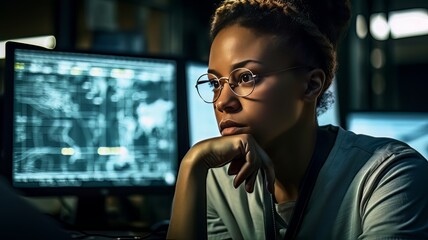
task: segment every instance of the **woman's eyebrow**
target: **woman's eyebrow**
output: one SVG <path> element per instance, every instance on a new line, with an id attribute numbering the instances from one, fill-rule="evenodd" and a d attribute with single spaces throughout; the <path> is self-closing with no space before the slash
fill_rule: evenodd
<path id="1" fill-rule="evenodd" d="M 255 63 L 259 65 L 264 65 L 264 63 L 258 60 L 250 59 L 242 61 L 232 64 L 231 68 L 231 72 L 233 69 L 245 67 L 247 64 L 251 63 Z M 208 69 L 207 73 L 211 73 L 218 76 L 219 74 L 220 76 L 219 72 L 213 69 Z"/>

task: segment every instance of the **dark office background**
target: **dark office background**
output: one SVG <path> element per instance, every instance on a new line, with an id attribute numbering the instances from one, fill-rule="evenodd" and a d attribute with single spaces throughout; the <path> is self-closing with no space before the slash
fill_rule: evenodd
<path id="1" fill-rule="evenodd" d="M 55 35 L 58 49 L 81 49 L 123 53 L 175 55 L 195 59 L 206 60 L 209 52 L 208 23 L 217 1 L 175 0 L 150 1 L 146 0 L 63 0 L 59 1 L 51 0 L 32 1 L 28 0 L 19 0 L 15 1 L 2 1 L 0 11 L 0 41 L 9 39 L 43 35 Z M 371 13 L 386 13 L 397 10 L 415 8 L 428 9 L 428 2 L 423 0 L 381 0 L 377 1 L 361 0 L 353 0 L 353 16 L 349 32 L 342 44 L 339 53 L 340 66 L 337 76 L 337 81 L 340 91 L 341 112 L 362 109 L 375 109 L 424 111 L 428 110 L 424 94 L 428 85 L 428 75 L 423 73 L 428 65 L 428 35 L 398 39 L 377 40 L 371 36 L 370 30 L 364 38 L 357 37 L 356 22 L 357 15 L 363 16 L 368 23 Z M 373 67 L 373 61 L 381 61 L 381 66 Z"/>
<path id="2" fill-rule="evenodd" d="M 209 52 L 208 23 L 217 1 L 180 0 L 39 0 L 0 1 L 0 41 L 11 39 L 45 35 L 55 35 L 57 43 L 56 49 L 92 50 L 121 53 L 167 55 L 183 57 L 196 60 L 207 60 Z M 357 15 L 366 19 L 367 25 L 372 14 L 382 12 L 386 14 L 392 11 L 414 8 L 428 9 L 428 0 L 353 0 L 353 15 L 349 31 L 339 50 L 339 69 L 336 77 L 339 93 L 340 113 L 343 122 L 345 112 L 357 110 L 383 110 L 428 111 L 427 93 L 428 89 L 428 35 L 396 39 L 389 37 L 384 40 L 376 40 L 368 30 L 362 36 L 358 36 L 356 27 Z M 168 216 L 169 210 L 139 209 L 145 221 L 150 216 L 157 221 Z M 137 196 L 132 199 L 137 205 L 163 204 L 168 206 L 170 199 L 154 199 L 141 198 Z M 4 59 L 0 59 L 0 93 L 3 92 Z M 43 201 L 37 203 L 43 207 Z"/>

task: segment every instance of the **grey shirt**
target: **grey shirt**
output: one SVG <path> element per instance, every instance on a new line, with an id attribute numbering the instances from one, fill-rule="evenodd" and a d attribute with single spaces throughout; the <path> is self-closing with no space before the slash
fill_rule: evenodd
<path id="1" fill-rule="evenodd" d="M 407 145 L 396 140 L 385 138 L 377 138 L 353 133 L 339 128 L 336 141 L 329 155 L 318 176 L 297 239 L 428 239 L 428 162 L 418 153 Z M 235 189 L 232 184 L 233 177 L 227 174 L 228 165 L 220 168 L 211 169 L 207 177 L 207 208 L 208 238 L 213 239 L 265 239 L 265 229 L 273 226 L 265 226 L 264 219 L 271 216 L 265 216 L 263 209 L 265 204 L 264 197 L 268 193 L 261 172 L 257 178 L 256 185 L 253 193 L 247 193 L 243 185 Z M 276 217 L 278 238 L 283 236 L 287 226 L 280 217 Z"/>

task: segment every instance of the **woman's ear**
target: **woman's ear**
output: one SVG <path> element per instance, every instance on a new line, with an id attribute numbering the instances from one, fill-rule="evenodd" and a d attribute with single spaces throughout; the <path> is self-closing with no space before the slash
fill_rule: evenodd
<path id="1" fill-rule="evenodd" d="M 324 89 L 325 80 L 325 75 L 324 71 L 318 68 L 314 69 L 307 73 L 307 77 L 306 88 L 304 92 L 304 96 L 303 96 L 306 101 L 316 101 L 319 96 L 320 96 Z"/>

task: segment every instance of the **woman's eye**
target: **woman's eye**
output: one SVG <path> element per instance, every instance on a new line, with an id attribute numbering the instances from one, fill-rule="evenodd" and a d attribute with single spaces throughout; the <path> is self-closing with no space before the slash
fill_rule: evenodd
<path id="1" fill-rule="evenodd" d="M 214 80 L 211 81 L 210 79 L 209 84 L 210 88 L 211 88 L 215 90 L 219 88 L 220 87 L 220 83 L 218 81 Z"/>
<path id="2" fill-rule="evenodd" d="M 243 73 L 240 75 L 239 82 L 240 83 L 245 83 L 249 82 L 253 80 L 253 75 L 250 73 Z"/>

